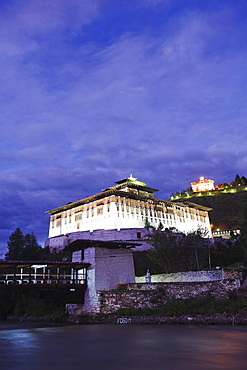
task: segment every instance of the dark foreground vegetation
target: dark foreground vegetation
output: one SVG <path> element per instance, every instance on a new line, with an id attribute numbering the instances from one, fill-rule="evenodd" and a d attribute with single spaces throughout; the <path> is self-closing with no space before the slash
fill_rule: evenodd
<path id="1" fill-rule="evenodd" d="M 199 236 L 189 236 L 173 234 L 169 231 L 160 233 L 157 229 L 149 242 L 153 245 L 153 250 L 141 251 L 137 251 L 133 253 L 134 257 L 135 270 L 136 276 L 144 276 L 149 269 L 151 275 L 165 273 L 173 273 L 183 271 L 190 271 L 209 270 L 214 269 L 218 266 L 221 268 L 231 267 L 236 268 L 247 265 L 247 250 L 243 240 L 229 240 L 217 238 L 212 241 L 208 239 L 204 239 Z"/>
<path id="2" fill-rule="evenodd" d="M 36 296 L 20 293 L 22 292 L 4 291 L 0 291 L 0 320 L 6 320 L 8 316 L 21 317 L 27 318 L 28 317 L 43 318 L 41 319 L 47 322 L 63 322 L 66 316 L 65 313 L 65 305 L 57 300 L 40 298 L 38 295 Z"/>
<path id="3" fill-rule="evenodd" d="M 229 292 L 228 299 L 216 299 L 209 295 L 202 298 L 195 298 L 171 300 L 165 305 L 160 306 L 155 309 L 151 309 L 147 307 L 141 308 L 122 308 L 117 311 L 115 315 L 109 315 L 112 316 L 122 317 L 143 316 L 152 317 L 159 316 L 170 317 L 191 316 L 200 315 L 204 316 L 211 315 L 242 315 L 243 317 L 247 317 L 247 294 L 242 292 Z M 13 317 L 14 319 L 31 320 L 40 320 L 46 322 L 59 323 L 66 322 L 68 318 L 67 314 L 65 312 L 65 305 L 49 300 L 45 300 L 38 297 L 26 297 L 22 295 L 16 296 L 11 296 L 8 292 L 0 295 L 1 304 L 0 307 L 0 320 L 5 320 L 9 317 Z M 88 320 L 93 323 L 92 319 Z"/>
<path id="4" fill-rule="evenodd" d="M 60 260 L 66 261 L 70 261 L 71 257 L 71 252 L 63 251 L 56 253 L 51 253 L 48 247 L 42 248 L 38 243 L 37 238 L 34 233 L 24 235 L 20 228 L 16 228 L 16 230 L 11 234 L 7 243 L 8 247 L 8 251 L 5 255 L 5 259 L 9 261 L 62 261 Z"/>
<path id="5" fill-rule="evenodd" d="M 145 275 L 147 270 L 150 270 L 151 274 L 198 270 L 211 270 L 218 266 L 221 268 L 247 266 L 247 192 L 245 192 L 245 200 L 238 202 L 236 208 L 234 202 L 229 199 L 225 204 L 225 199 L 222 194 L 223 203 L 228 207 L 222 207 L 220 214 L 220 219 L 224 221 L 224 217 L 228 217 L 233 210 L 238 219 L 237 226 L 240 230 L 240 236 L 232 235 L 230 239 L 216 238 L 211 239 L 207 237 L 207 230 L 199 229 L 186 235 L 180 233 L 175 229 L 164 229 L 162 224 L 156 229 L 149 225 L 145 226 L 150 229 L 149 243 L 154 247 L 147 251 L 134 253 L 134 258 L 136 273 L 137 276 Z M 215 206 L 216 213 L 220 207 Z"/>

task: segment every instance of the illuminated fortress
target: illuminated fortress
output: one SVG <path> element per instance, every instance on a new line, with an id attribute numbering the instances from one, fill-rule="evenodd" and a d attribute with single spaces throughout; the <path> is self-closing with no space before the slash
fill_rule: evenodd
<path id="1" fill-rule="evenodd" d="M 50 214 L 50 219 L 49 236 L 45 244 L 52 249 L 61 249 L 76 239 L 94 238 L 96 240 L 124 240 L 141 241 L 147 234 L 147 229 L 144 227 L 148 224 L 156 228 L 161 224 L 165 228 L 175 228 L 181 232 L 186 233 L 197 230 L 199 227 L 208 230 L 210 237 L 211 233 L 208 212 L 210 208 L 188 202 L 173 202 L 156 199 L 153 194 L 158 190 L 147 186 L 147 184 L 139 181 L 130 174 L 130 177 L 116 182 L 115 186 L 107 188 L 100 193 L 78 201 L 67 204 L 51 210 L 45 213 Z"/>

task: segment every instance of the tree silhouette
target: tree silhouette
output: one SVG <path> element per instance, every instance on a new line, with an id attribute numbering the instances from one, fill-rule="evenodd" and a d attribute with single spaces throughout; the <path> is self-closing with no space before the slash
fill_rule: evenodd
<path id="1" fill-rule="evenodd" d="M 21 258 L 22 256 L 22 260 L 27 260 L 32 261 L 39 260 L 41 255 L 42 249 L 38 243 L 37 240 L 36 235 L 35 237 L 34 233 L 30 233 L 32 234 L 26 234 L 25 237 L 25 245 L 22 251 Z"/>
<path id="2" fill-rule="evenodd" d="M 41 255 L 42 249 L 39 245 L 36 237 L 33 233 L 24 235 L 21 229 L 17 228 L 11 235 L 8 242 L 7 241 L 8 247 L 8 252 L 5 256 L 6 260 L 16 261 L 19 260 L 25 260 L 32 261 L 39 260 Z"/>
<path id="3" fill-rule="evenodd" d="M 213 245 L 211 240 L 206 237 L 206 230 L 199 228 L 196 232 L 192 232 L 187 235 L 178 232 L 175 228 L 165 229 L 164 231 L 159 228 L 157 230 L 153 229 L 148 238 L 148 243 L 152 245 L 152 249 L 148 250 L 148 256 L 152 262 L 162 267 L 165 273 L 180 271 L 199 270 L 202 268 L 207 268 L 211 269 L 211 265 L 210 252 Z"/>
<path id="4" fill-rule="evenodd" d="M 23 249 L 25 245 L 25 238 L 20 228 L 17 228 L 11 235 L 9 238 L 9 241 L 7 242 L 8 246 L 8 252 L 5 256 L 6 259 L 9 260 L 18 260 L 21 258 L 21 254 Z"/>

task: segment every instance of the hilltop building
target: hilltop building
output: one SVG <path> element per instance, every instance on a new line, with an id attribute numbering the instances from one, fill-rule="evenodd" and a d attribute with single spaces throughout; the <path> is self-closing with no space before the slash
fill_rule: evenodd
<path id="1" fill-rule="evenodd" d="M 215 189 L 214 184 L 214 180 L 207 179 L 204 177 L 200 177 L 197 182 L 193 182 L 191 183 L 191 187 L 193 192 L 199 192 L 210 191 Z"/>
<path id="2" fill-rule="evenodd" d="M 154 193 L 159 190 L 147 186 L 147 184 L 139 181 L 130 174 L 130 177 L 116 182 L 117 185 L 107 188 L 100 193 L 59 207 L 46 212 L 50 215 L 50 219 L 49 236 L 46 242 L 46 246 L 49 246 L 51 250 L 58 250 L 62 249 L 72 242 L 79 239 L 96 240 L 117 240 L 139 242 L 142 249 L 151 247 L 145 242 L 145 238 L 149 231 L 144 227 L 147 223 L 156 228 L 161 224 L 166 228 L 175 228 L 181 232 L 186 233 L 197 230 L 200 227 L 208 230 L 210 237 L 211 235 L 208 212 L 210 208 L 188 202 L 174 202 L 161 200 L 154 197 Z"/>

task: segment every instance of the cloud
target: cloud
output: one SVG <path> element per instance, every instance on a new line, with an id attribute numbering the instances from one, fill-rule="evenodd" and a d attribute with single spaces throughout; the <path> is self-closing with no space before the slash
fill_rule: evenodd
<path id="1" fill-rule="evenodd" d="M 1 17 L 3 21 L 2 27 L 7 26 L 5 33 L 5 35 L 17 35 L 21 31 L 29 38 L 38 33 L 47 33 L 56 29 L 62 29 L 78 31 L 82 25 L 90 23 L 100 16 L 100 1 L 96 0 L 71 0 L 68 2 L 65 0 L 50 0 L 49 3 L 45 3 L 41 0 L 37 0 L 34 2 L 31 0 L 27 0 L 19 2 L 13 3 L 6 5 Z"/>
<path id="2" fill-rule="evenodd" d="M 164 5 L 166 6 L 170 4 L 171 2 L 171 0 L 139 0 L 139 5 L 145 7 L 150 8 L 157 7 L 159 5 Z"/>
<path id="3" fill-rule="evenodd" d="M 113 16 L 119 17 L 111 1 L 52 1 L 45 5 L 42 1 L 32 2 L 28 0 L 3 8 L 0 29 L 3 35 L 0 44 L 0 51 L 3 56 L 0 61 L 0 105 L 1 123 L 0 178 L 1 202 L 4 206 L 5 222 L 3 228 L 3 238 L 16 227 L 22 227 L 24 233 L 35 231 L 43 241 L 47 234 L 48 221 L 44 211 L 96 193 L 131 173 L 155 188 L 161 188 L 159 196 L 165 198 L 175 191 L 186 188 L 202 174 L 219 182 L 230 182 L 237 171 L 243 176 L 246 166 L 245 134 L 246 116 L 246 49 L 243 45 L 245 32 L 239 29 L 242 19 L 237 21 L 238 9 L 227 4 L 223 8 L 204 9 L 182 6 L 175 12 L 173 2 L 146 1 L 143 7 L 138 1 L 134 3 L 139 13 L 130 12 L 130 7 L 126 5 L 125 12 L 129 12 L 128 27 L 115 30 L 116 22 L 110 23 Z M 99 37 L 101 27 L 106 33 L 103 43 Z M 136 19 L 137 14 L 142 14 L 144 21 Z M 159 20 L 157 25 L 147 17 Z M 152 28 L 146 26 L 147 19 L 151 24 Z M 103 23 L 110 25 L 103 28 Z"/>

